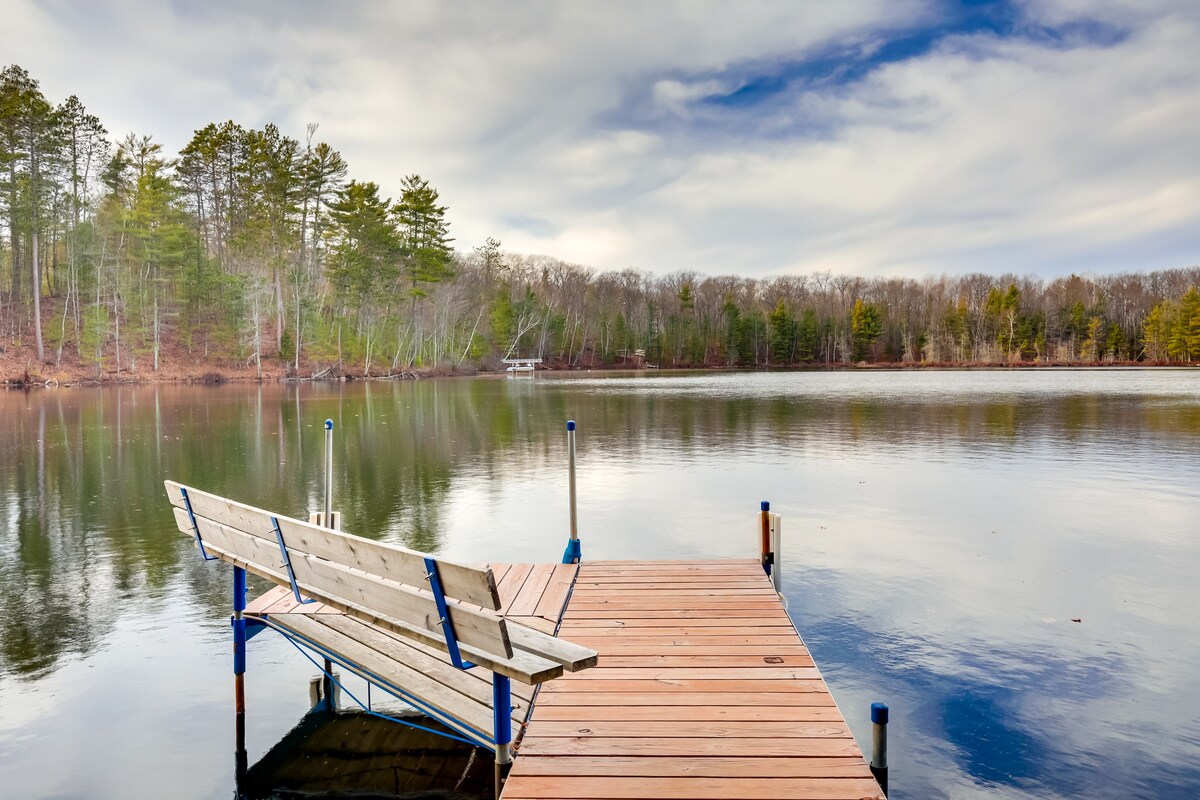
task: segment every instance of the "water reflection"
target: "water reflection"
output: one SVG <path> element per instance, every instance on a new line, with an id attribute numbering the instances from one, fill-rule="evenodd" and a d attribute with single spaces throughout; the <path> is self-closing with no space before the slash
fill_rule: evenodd
<path id="1" fill-rule="evenodd" d="M 302 386 L 152 387 L 0 394 L 0 705 L 0 783 L 21 795 L 161 796 L 164 784 L 183 796 L 228 796 L 228 573 L 200 562 L 188 540 L 175 532 L 160 482 L 168 477 L 299 516 L 321 503 L 322 421 L 336 425 L 336 503 L 354 532 L 460 558 L 497 561 L 554 559 L 566 532 L 564 419 L 579 419 L 581 523 L 585 558 L 740 556 L 753 552 L 748 516 L 766 498 L 785 516 L 785 565 L 792 610 L 861 740 L 869 701 L 883 697 L 893 704 L 893 783 L 896 797 L 1183 797 L 1200 793 L 1200 772 L 1189 766 L 1200 743 L 1200 623 L 1185 611 L 1194 593 L 1200 433 L 1200 373 L 1181 371 L 830 373 L 601 377 Z M 302 714 L 308 669 L 264 635 L 250 645 L 250 742 L 261 754 Z M 136 770 L 147 756 L 167 775 L 202 764 L 207 779 L 185 786 Z M 128 755 L 101 746 L 57 768 L 63 749 L 98 741 L 138 743 Z M 187 745 L 145 731 L 149 708 L 157 730 L 187 730 Z"/>

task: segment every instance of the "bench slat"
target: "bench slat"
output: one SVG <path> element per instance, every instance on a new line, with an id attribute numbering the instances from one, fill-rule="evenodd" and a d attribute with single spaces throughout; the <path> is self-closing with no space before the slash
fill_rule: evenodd
<path id="1" fill-rule="evenodd" d="M 302 554 L 292 554 L 293 569 L 304 594 L 365 622 L 445 652 L 446 645 L 439 628 L 425 627 L 420 620 L 415 623 L 383 615 L 377 605 L 364 605 L 354 600 L 308 584 L 301 577 L 303 570 L 301 563 L 339 569 L 350 575 L 358 575 L 390 586 L 392 582 Z M 277 546 L 201 517 L 196 517 L 206 548 L 210 554 L 281 585 L 289 585 Z M 460 634 L 460 649 L 465 659 L 526 684 L 537 684 L 560 676 L 564 669 L 557 659 L 544 657 L 532 652 L 509 650 L 513 654 L 505 658 L 467 643 Z M 456 632 L 460 631 L 457 621 L 459 616 L 487 618 L 492 614 L 456 605 L 450 605 L 451 615 L 456 621 Z M 190 536 L 193 532 L 186 511 L 177 507 L 174 511 L 179 530 Z M 436 623 L 436 608 L 432 597 L 398 586 L 427 604 L 430 621 Z M 509 635 L 512 630 L 524 629 L 519 625 L 508 626 L 507 621 L 493 617 Z M 238 551 L 239 546 L 253 550 L 252 556 Z"/>
<path id="2" fill-rule="evenodd" d="M 304 594 L 336 606 L 347 604 L 364 607 L 413 626 L 441 634 L 438 609 L 432 595 L 366 572 L 305 554 L 292 551 L 288 545 L 290 560 L 297 583 Z M 206 546 L 211 542 L 225 552 L 266 568 L 277 583 L 288 584 L 288 578 L 277 542 L 265 540 L 197 515 L 196 521 Z M 458 642 L 507 658 L 513 657 L 505 621 L 495 615 L 458 604 L 451 604 L 449 611 Z M 186 534 L 193 533 L 191 522 L 185 510 L 177 507 L 174 511 L 180 530 Z"/>
<path id="3" fill-rule="evenodd" d="M 424 554 L 397 546 L 314 525 L 292 518 L 278 515 L 168 480 L 164 482 L 170 502 L 178 508 L 186 508 L 180 489 L 186 489 L 194 513 L 275 544 L 276 538 L 271 518 L 277 519 L 286 544 L 292 553 L 305 553 L 340 564 L 353 564 L 363 570 L 411 586 L 426 587 Z M 443 589 L 447 597 L 493 610 L 501 608 L 495 579 L 490 569 L 438 559 L 438 570 Z"/>
<path id="4" fill-rule="evenodd" d="M 523 651 L 552 661 L 562 666 L 565 671 L 574 672 L 596 666 L 598 662 L 598 653 L 593 650 L 519 624 L 510 624 L 508 631 L 511 644 L 517 652 Z"/>

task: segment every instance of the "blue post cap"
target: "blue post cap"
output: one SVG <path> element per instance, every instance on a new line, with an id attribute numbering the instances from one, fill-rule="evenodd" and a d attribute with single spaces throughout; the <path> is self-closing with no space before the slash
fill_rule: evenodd
<path id="1" fill-rule="evenodd" d="M 871 706 L 871 722 L 874 724 L 887 725 L 889 720 L 889 708 L 887 704 L 880 702 L 874 702 Z"/>
<path id="2" fill-rule="evenodd" d="M 566 424 L 566 429 L 569 431 L 574 431 L 576 428 L 576 422 L 573 420 L 568 420 Z"/>
<path id="3" fill-rule="evenodd" d="M 332 419 L 327 419 L 324 424 L 325 430 L 333 430 L 334 425 Z"/>
<path id="4" fill-rule="evenodd" d="M 765 512 L 770 510 L 770 502 L 765 500 L 760 502 L 760 509 Z"/>

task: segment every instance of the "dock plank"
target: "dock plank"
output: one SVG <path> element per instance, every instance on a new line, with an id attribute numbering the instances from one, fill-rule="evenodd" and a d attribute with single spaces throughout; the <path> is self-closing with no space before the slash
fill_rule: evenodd
<path id="1" fill-rule="evenodd" d="M 856 756 L 861 759 L 861 753 L 853 739 L 840 737 L 760 739 L 691 738 L 681 739 L 673 736 L 664 738 L 532 737 L 525 737 L 508 785 L 519 781 L 524 769 L 522 759 L 528 761 L 539 755 L 572 756 L 643 756 L 654 755 L 693 759 L 716 756 L 761 757 Z M 648 794 L 645 800 L 653 800 L 653 796 Z"/>
<path id="2" fill-rule="evenodd" d="M 665 778 L 598 776 L 567 777 L 563 776 L 529 776 L 521 785 L 520 791 L 503 795 L 511 800 L 556 800 L 560 798 L 576 798 L 582 800 L 634 800 L 650 797 L 668 800 L 725 800 L 730 797 L 745 800 L 774 800 L 785 797 L 802 797 L 823 800 L 859 800 L 872 797 L 880 790 L 871 778 L 783 778 L 745 777 Z"/>
<path id="3" fill-rule="evenodd" d="M 578 564 L 559 564 L 554 566 L 553 574 L 538 605 L 535 609 L 534 614 L 554 622 L 556 626 L 561 618 L 567 599 L 572 590 L 578 569 Z"/>
<path id="4" fill-rule="evenodd" d="M 534 616 L 537 607 L 553 574 L 553 564 L 538 564 L 533 566 L 524 584 L 504 613 L 513 616 Z"/>
<path id="5" fill-rule="evenodd" d="M 591 706 L 547 705 L 539 709 L 538 722 L 557 721 L 583 723 L 611 721 L 682 722 L 732 721 L 739 722 L 761 721 L 780 722 L 814 722 L 841 721 L 842 717 L 839 710 L 831 704 L 819 706 L 779 706 L 767 704 L 767 699 L 775 695 L 760 695 L 755 697 L 754 704 L 725 706 L 697 705 L 686 706 L 674 705 L 617 705 Z"/>
<path id="6" fill-rule="evenodd" d="M 676 722 L 636 721 L 610 721 L 596 720 L 583 723 L 572 721 L 548 721 L 534 720 L 528 727 L 527 736 L 554 737 L 637 738 L 659 738 L 672 737 L 677 739 L 718 737 L 727 739 L 742 738 L 846 738 L 852 736 L 845 721 L 799 723 L 757 720 L 745 721 L 722 721 L 700 726 L 680 726 Z"/>
<path id="7" fill-rule="evenodd" d="M 763 757 L 759 758 L 715 757 L 691 760 L 657 756 L 606 756 L 594 757 L 580 756 L 576 757 L 547 757 L 530 759 L 524 770 L 527 775 L 607 776 L 613 774 L 631 777 L 664 778 L 669 777 L 689 777 L 702 778 L 735 775 L 770 775 L 777 778 L 828 777 L 870 778 L 870 773 L 859 758 L 847 757 L 809 757 L 797 758 Z"/>
<path id="8" fill-rule="evenodd" d="M 498 585 L 498 591 L 500 602 L 500 614 L 506 614 L 516 598 L 533 568 L 533 564 L 513 564 Z"/>
<path id="9" fill-rule="evenodd" d="M 611 695 L 600 693 L 564 693 L 556 695 L 543 692 L 539 696 L 538 707 L 564 706 L 581 707 L 678 706 L 682 707 L 711 705 L 712 699 L 697 693 L 661 693 L 655 692 L 633 693 L 614 699 Z M 768 705 L 772 707 L 799 706 L 834 706 L 833 696 L 814 687 L 808 692 L 740 692 L 728 691 L 721 694 L 717 702 L 737 706 L 755 706 Z"/>

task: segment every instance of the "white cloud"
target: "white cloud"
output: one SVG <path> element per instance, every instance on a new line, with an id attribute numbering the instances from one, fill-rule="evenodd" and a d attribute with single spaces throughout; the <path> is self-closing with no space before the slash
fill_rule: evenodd
<path id="1" fill-rule="evenodd" d="M 1200 244 L 1200 60 L 1196 51 L 1200 22 L 1189 3 L 1022 1 L 1026 38 L 981 33 L 947 38 L 928 53 L 879 67 L 852 81 L 796 79 L 764 103 L 729 107 L 703 102 L 831 51 L 871 52 L 899 30 L 932 22 L 941 6 L 931 2 L 749 3 L 653 3 L 359 4 L 275 3 L 214 5 L 98 3 L 82 6 L 15 0 L 4 15 L 17 31 L 6 58 L 29 68 L 55 100 L 75 92 L 119 136 L 129 129 L 152 133 L 173 151 L 197 126 L 231 117 L 250 126 L 273 121 L 297 137 L 310 120 L 348 158 L 354 177 L 375 180 L 394 195 L 404 174 L 420 171 L 442 191 L 461 248 L 493 235 L 511 247 L 607 268 L 693 269 L 757 274 L 825 268 L 862 273 L 986 270 L 1055 271 L 1175 266 L 1196 262 Z M 1038 33 L 1039 26 L 1073 25 L 1063 44 Z M 1110 41 L 1087 45 L 1095 30 L 1116 32 Z"/>

